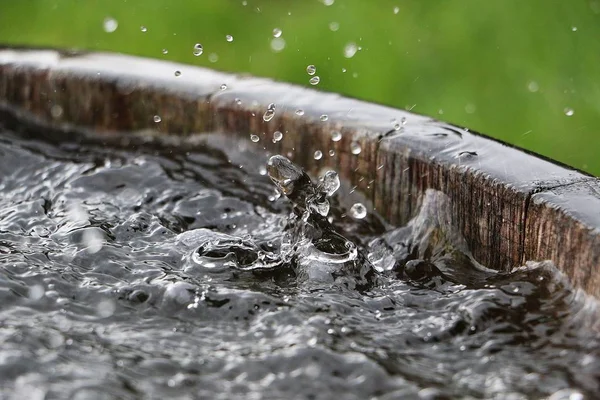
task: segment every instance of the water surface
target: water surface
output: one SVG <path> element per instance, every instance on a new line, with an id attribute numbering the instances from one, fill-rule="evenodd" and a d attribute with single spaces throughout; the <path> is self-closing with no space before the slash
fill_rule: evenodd
<path id="1" fill-rule="evenodd" d="M 212 398 L 366 399 L 429 398 L 592 398 L 600 389 L 599 335 L 591 326 L 596 304 L 570 288 L 548 263 L 531 263 L 508 274 L 499 275 L 477 264 L 443 212 L 447 200 L 441 193 L 429 192 L 422 198 L 422 210 L 407 227 L 389 228 L 370 211 L 365 219 L 350 218 L 347 207 L 340 205 L 340 190 L 327 200 L 331 209 L 322 216 L 294 214 L 291 200 L 275 195 L 273 183 L 256 168 L 241 166 L 220 150 L 206 146 L 188 152 L 164 146 L 133 148 L 108 147 L 97 143 L 50 144 L 3 132 L 0 138 L 0 382 L 1 398 L 56 399 Z"/>

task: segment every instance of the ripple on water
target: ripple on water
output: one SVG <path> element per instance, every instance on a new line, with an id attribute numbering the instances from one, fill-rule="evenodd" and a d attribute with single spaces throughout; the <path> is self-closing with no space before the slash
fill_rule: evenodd
<path id="1" fill-rule="evenodd" d="M 273 184 L 259 173 L 230 163 L 231 155 L 207 147 L 188 152 L 148 145 L 145 151 L 110 148 L 93 143 L 56 145 L 30 140 L 5 132 L 0 140 L 0 266 L 0 386 L 12 397 L 133 398 L 148 396 L 171 398 L 187 395 L 202 398 L 226 399 L 262 393 L 275 398 L 426 398 L 468 396 L 479 398 L 514 395 L 522 398 L 597 393 L 600 367 L 598 336 L 590 321 L 595 315 L 595 304 L 570 288 L 549 263 L 532 263 L 503 275 L 485 269 L 474 260 L 447 213 L 449 198 L 430 190 L 423 196 L 419 213 L 407 226 L 386 231 L 373 211 L 360 219 L 343 217 L 352 204 L 343 203 L 337 174 L 329 172 L 316 184 L 282 157 L 267 169 L 287 198 L 273 200 Z"/>

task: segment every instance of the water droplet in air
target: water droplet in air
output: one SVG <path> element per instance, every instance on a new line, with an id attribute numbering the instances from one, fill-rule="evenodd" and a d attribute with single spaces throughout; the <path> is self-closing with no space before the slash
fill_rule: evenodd
<path id="1" fill-rule="evenodd" d="M 565 115 L 570 117 L 574 115 L 574 110 L 571 108 L 565 108 L 564 111 Z"/>
<path id="2" fill-rule="evenodd" d="M 402 125 L 405 125 L 407 121 L 407 118 L 406 117 L 402 117 L 400 121 Z"/>
<path id="3" fill-rule="evenodd" d="M 232 35 L 226 35 L 226 41 L 229 42 L 233 42 L 234 39 Z"/>
<path id="4" fill-rule="evenodd" d="M 198 43 L 194 45 L 193 51 L 193 55 L 195 56 L 199 56 L 203 54 L 203 46 L 199 43 Z"/>
<path id="5" fill-rule="evenodd" d="M 331 137 L 332 141 L 336 142 L 341 140 L 342 136 L 341 132 L 336 130 L 332 130 L 334 131 L 331 131 Z"/>
<path id="6" fill-rule="evenodd" d="M 105 32 L 110 33 L 114 32 L 118 27 L 118 22 L 114 19 L 110 17 L 106 17 L 103 22 L 103 28 Z"/>
<path id="7" fill-rule="evenodd" d="M 208 57 L 209 62 L 213 63 L 217 62 L 219 58 L 217 54 L 215 53 L 210 53 Z"/>
<path id="8" fill-rule="evenodd" d="M 283 133 L 279 131 L 275 131 L 273 134 L 273 143 L 276 143 L 282 140 L 283 136 Z"/>
<path id="9" fill-rule="evenodd" d="M 344 56 L 347 58 L 351 58 L 355 55 L 358 50 L 357 44 L 353 42 L 349 42 L 344 48 Z"/>
<path id="10" fill-rule="evenodd" d="M 273 37 L 275 38 L 277 38 L 281 37 L 282 33 L 282 30 L 279 28 L 274 28 L 273 31 Z"/>
<path id="11" fill-rule="evenodd" d="M 311 85 L 315 85 L 319 84 L 320 80 L 319 76 L 313 76 L 309 81 Z"/>
<path id="12" fill-rule="evenodd" d="M 297 109 L 295 112 L 295 114 L 299 116 L 303 116 L 305 112 L 303 112 L 305 111 L 301 109 Z"/>
<path id="13" fill-rule="evenodd" d="M 316 67 L 312 64 L 307 66 L 306 70 L 309 76 L 310 75 L 314 75 L 316 71 Z"/>
<path id="14" fill-rule="evenodd" d="M 394 7 L 394 8 L 393 10 L 394 14 L 398 14 L 400 10 L 400 8 L 398 7 Z"/>
<path id="15" fill-rule="evenodd" d="M 161 122 L 162 120 L 160 116 L 159 115 L 155 115 L 153 118 L 154 122 L 157 123 Z"/>
<path id="16" fill-rule="evenodd" d="M 145 33 L 146 31 L 147 33 L 147 27 L 143 26 L 140 27 L 141 32 Z"/>
<path id="17" fill-rule="evenodd" d="M 357 142 L 352 142 L 351 145 L 351 150 L 352 154 L 356 155 L 360 154 L 362 149 L 361 148 L 360 144 Z"/>
<path id="18" fill-rule="evenodd" d="M 330 22 L 329 25 L 329 29 L 334 32 L 339 30 L 339 23 L 337 22 Z"/>
<path id="19" fill-rule="evenodd" d="M 325 122 L 328 120 L 328 115 L 324 114 L 320 116 L 320 121 Z"/>
<path id="20" fill-rule="evenodd" d="M 286 44 L 285 40 L 281 37 L 275 37 L 275 38 L 271 40 L 271 42 L 270 46 L 273 51 L 278 53 L 284 50 Z"/>
<path id="21" fill-rule="evenodd" d="M 329 150 L 329 156 L 333 157 L 335 155 L 335 151 L 333 150 Z"/>
<path id="22" fill-rule="evenodd" d="M 259 141 L 260 140 L 259 136 L 255 135 L 256 134 L 251 134 L 250 137 L 251 141 L 255 143 Z"/>
<path id="23" fill-rule="evenodd" d="M 181 71 L 177 70 L 174 72 L 175 77 L 179 77 L 181 75 Z"/>
<path id="24" fill-rule="evenodd" d="M 112 316 L 115 312 L 116 306 L 115 302 L 111 299 L 108 299 L 98 302 L 96 309 L 97 313 L 100 317 L 105 318 Z"/>
<path id="25" fill-rule="evenodd" d="M 236 105 L 240 105 L 242 104 L 242 100 L 239 98 L 235 98 L 234 101 Z"/>
<path id="26" fill-rule="evenodd" d="M 530 81 L 527 86 L 528 90 L 531 92 L 536 92 L 539 90 L 539 86 L 537 82 L 533 81 Z"/>
<path id="27" fill-rule="evenodd" d="M 401 126 L 399 122 L 395 119 L 392 119 L 391 122 L 394 129 L 395 130 L 397 131 L 400 130 Z"/>
<path id="28" fill-rule="evenodd" d="M 164 48 L 163 50 L 162 48 L 162 54 L 164 55 L 168 54 L 168 49 Z"/>
<path id="29" fill-rule="evenodd" d="M 50 112 L 53 118 L 59 118 L 62 116 L 63 112 L 63 108 L 59 105 L 56 104 L 51 107 Z"/>
<path id="30" fill-rule="evenodd" d="M 326 195 L 330 197 L 339 189 L 340 185 L 340 180 L 338 174 L 334 171 L 327 171 L 322 179 L 322 188 Z"/>
<path id="31" fill-rule="evenodd" d="M 578 30 L 579 29 L 575 26 L 574 26 L 570 29 L 574 32 Z"/>
<path id="32" fill-rule="evenodd" d="M 360 203 L 356 203 L 350 208 L 349 213 L 349 215 L 353 218 L 358 219 L 362 219 L 366 217 L 367 211 L 366 207 L 362 204 Z"/>
<path id="33" fill-rule="evenodd" d="M 266 167 L 262 166 L 259 169 L 259 174 L 263 176 L 265 176 L 267 173 Z"/>
<path id="34" fill-rule="evenodd" d="M 321 159 L 323 155 L 321 151 L 320 150 L 316 150 L 318 151 L 315 151 L 314 155 L 314 159 L 316 160 L 320 160 Z"/>
<path id="35" fill-rule="evenodd" d="M 275 114 L 275 105 L 274 103 L 270 103 L 268 106 L 266 111 L 263 116 L 263 120 L 266 122 L 268 122 L 273 119 L 273 118 Z"/>
<path id="36" fill-rule="evenodd" d="M 222 91 L 227 89 L 227 84 L 224 83 L 220 85 L 220 90 L 222 90 Z"/>
<path id="37" fill-rule="evenodd" d="M 330 6 L 334 4 L 334 0 L 322 0 L 324 5 L 326 6 Z"/>

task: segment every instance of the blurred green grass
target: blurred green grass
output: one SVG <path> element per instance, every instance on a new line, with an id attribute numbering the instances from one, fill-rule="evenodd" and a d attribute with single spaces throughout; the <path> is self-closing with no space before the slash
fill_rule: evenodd
<path id="1" fill-rule="evenodd" d="M 171 60 L 228 71 L 245 72 L 309 86 L 306 65 L 315 64 L 321 80 L 317 88 L 414 111 L 465 126 L 600 176 L 598 129 L 600 125 L 600 1 L 518 0 L 451 0 L 439 1 L 407 0 L 336 0 L 329 6 L 318 0 L 41 0 L 4 0 L 0 6 L 0 43 L 51 46 L 113 51 Z M 273 28 L 282 28 L 285 47 L 281 52 L 272 51 Z M 344 47 L 352 41 L 362 48 L 351 58 L 344 57 Z M 119 24 L 115 32 L 107 33 L 103 28 L 104 18 L 114 18 Z M 192 53 L 195 42 L 203 45 L 204 53 L 196 58 Z M 330 30 L 331 22 L 339 23 L 339 31 Z M 235 38 L 231 44 L 224 39 L 229 34 Z M 573 116 L 566 115 L 568 108 L 573 110 Z"/>

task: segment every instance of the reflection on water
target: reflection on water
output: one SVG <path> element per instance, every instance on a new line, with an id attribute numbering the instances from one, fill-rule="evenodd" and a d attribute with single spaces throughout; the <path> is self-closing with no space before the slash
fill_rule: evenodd
<path id="1" fill-rule="evenodd" d="M 530 263 L 506 275 L 489 271 L 474 260 L 446 212 L 448 200 L 441 192 L 429 191 L 422 197 L 420 212 L 407 226 L 388 230 L 370 210 L 363 218 L 353 218 L 340 202 L 337 177 L 330 173 L 315 183 L 282 157 L 273 159 L 281 168 L 268 167 L 270 176 L 287 196 L 273 196 L 273 184 L 266 175 L 231 163 L 227 154 L 208 148 L 188 153 L 163 147 L 128 151 L 91 144 L 65 144 L 56 146 L 3 134 L 0 140 L 0 368 L 0 386 L 13 398 L 202 398 L 225 399 L 244 397 L 378 399 L 471 397 L 476 398 L 579 398 L 579 393 L 592 398 L 599 389 L 600 359 L 597 331 L 591 326 L 596 304 L 570 288 L 549 263 Z"/>

